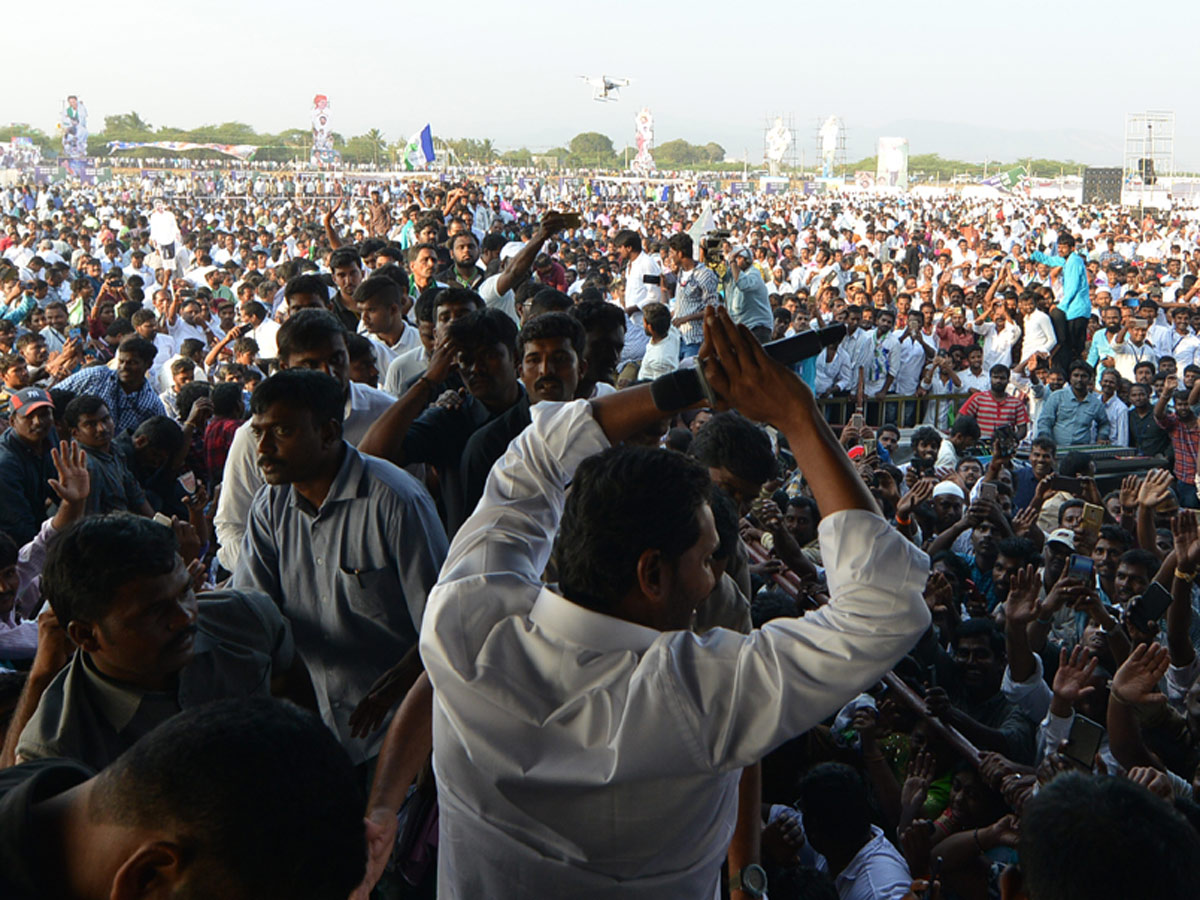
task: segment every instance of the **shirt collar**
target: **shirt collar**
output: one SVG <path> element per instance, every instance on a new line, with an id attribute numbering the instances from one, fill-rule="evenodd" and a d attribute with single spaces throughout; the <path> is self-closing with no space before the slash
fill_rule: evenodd
<path id="1" fill-rule="evenodd" d="M 363 485 L 366 475 L 364 460 L 355 448 L 343 440 L 345 454 L 338 471 L 320 508 L 316 510 L 293 487 L 290 492 L 290 505 L 310 514 L 316 513 L 334 503 L 356 499 L 364 494 Z"/>
<path id="2" fill-rule="evenodd" d="M 662 634 L 653 629 L 590 610 L 565 598 L 546 587 L 542 587 L 530 613 L 530 619 L 538 626 L 575 644 L 602 651 L 622 651 L 643 652 Z"/>
<path id="3" fill-rule="evenodd" d="M 134 718 L 146 693 L 140 689 L 129 685 L 120 684 L 106 677 L 95 668 L 88 653 L 79 650 L 82 664 L 80 669 L 89 688 L 89 693 L 103 716 L 118 733 L 122 732 Z"/>

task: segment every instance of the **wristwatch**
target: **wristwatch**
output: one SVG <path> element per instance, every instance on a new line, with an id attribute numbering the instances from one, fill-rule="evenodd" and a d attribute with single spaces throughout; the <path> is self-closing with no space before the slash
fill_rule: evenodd
<path id="1" fill-rule="evenodd" d="M 767 876 L 765 871 L 760 865 L 751 863 L 729 878 L 729 891 L 742 891 L 754 898 L 764 898 L 767 888 Z"/>

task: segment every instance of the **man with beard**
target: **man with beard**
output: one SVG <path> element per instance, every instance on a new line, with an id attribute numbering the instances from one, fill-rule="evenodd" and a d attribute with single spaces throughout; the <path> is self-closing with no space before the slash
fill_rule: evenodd
<path id="1" fill-rule="evenodd" d="M 448 534 L 452 535 L 469 513 L 462 473 L 463 452 L 472 434 L 483 425 L 500 416 L 518 402 L 522 394 L 515 361 L 517 330 L 514 320 L 498 309 L 486 308 L 452 321 L 438 341 L 426 372 L 377 419 L 358 446 L 362 451 L 402 466 L 424 462 L 437 468 L 442 491 L 441 502 Z M 466 386 L 442 402 L 436 403 L 435 387 L 445 381 L 456 370 Z"/>
<path id="2" fill-rule="evenodd" d="M 292 673 L 294 654 L 289 626 L 269 597 L 233 590 L 194 595 L 192 573 L 179 554 L 175 531 L 151 520 L 126 514 L 86 517 L 61 533 L 49 550 L 40 585 L 60 628 L 46 630 L 33 669 L 44 672 L 58 655 L 61 669 L 47 685 L 28 684 L 9 732 L 16 740 L 16 762 L 47 758 L 69 758 L 99 771 L 140 738 L 179 712 L 217 699 L 265 695 L 274 687 L 282 691 Z M 77 648 L 67 661 L 71 642 Z"/>
<path id="3" fill-rule="evenodd" d="M 494 462 L 502 456 L 510 442 L 531 423 L 530 406 L 543 401 L 564 402 L 574 398 L 579 381 L 588 369 L 582 357 L 585 341 L 584 330 L 577 320 L 565 313 L 551 312 L 537 317 L 527 322 L 518 335 L 517 346 L 521 382 L 525 390 L 514 405 L 471 435 L 462 453 L 462 478 L 465 495 L 465 508 L 470 512 L 476 507 Z"/>
<path id="4" fill-rule="evenodd" d="M 1035 725 L 1018 706 L 1007 699 L 1001 691 L 1002 678 L 1007 664 L 1005 640 L 989 619 L 969 619 L 958 628 L 953 646 L 953 653 L 958 680 L 949 690 L 940 685 L 929 688 L 925 696 L 927 712 L 959 730 L 974 746 L 984 751 L 995 751 L 1018 763 L 1033 764 Z"/>
<path id="5" fill-rule="evenodd" d="M 1097 386 L 1099 385 L 1099 375 L 1109 369 L 1116 370 L 1116 352 L 1111 345 L 1122 328 L 1122 320 L 1120 308 L 1110 306 L 1101 310 L 1102 329 L 1097 330 L 1092 339 L 1086 361 L 1098 373 Z"/>
<path id="6" fill-rule="evenodd" d="M 321 715 L 357 765 L 375 757 L 383 733 L 364 726 L 353 716 L 360 703 L 371 695 L 381 674 L 394 674 L 401 694 L 421 672 L 414 653 L 427 594 L 447 553 L 445 536 L 428 493 L 412 476 L 392 464 L 360 453 L 343 438 L 344 387 L 326 373 L 290 368 L 265 380 L 252 395 L 250 426 L 261 471 L 268 485 L 254 497 L 243 547 L 231 584 L 241 589 L 264 591 L 288 617 L 295 631 L 296 646 L 309 671 Z"/>

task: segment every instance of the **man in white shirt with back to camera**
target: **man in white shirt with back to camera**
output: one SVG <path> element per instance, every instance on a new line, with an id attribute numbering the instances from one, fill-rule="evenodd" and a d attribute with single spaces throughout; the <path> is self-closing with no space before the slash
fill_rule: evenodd
<path id="1" fill-rule="evenodd" d="M 802 618 L 777 619 L 748 635 L 717 628 L 700 637 L 688 630 L 696 607 L 714 586 L 711 556 L 718 543 L 710 502 L 710 474 L 687 457 L 655 449 L 615 446 L 662 418 L 647 385 L 572 403 L 541 403 L 531 408 L 532 422 L 493 469 L 480 505 L 456 535 L 437 586 L 430 593 L 422 626 L 421 651 L 433 688 L 433 743 L 439 802 L 439 896 L 448 900 L 483 897 L 700 898 L 719 896 L 719 876 L 735 823 L 741 770 L 821 720 L 876 680 L 910 649 L 931 620 L 922 596 L 929 560 L 884 519 L 799 377 L 768 357 L 747 330 L 709 308 L 700 356 L 713 389 L 750 419 L 768 422 L 805 450 L 804 473 L 824 514 L 819 531 L 832 602 Z M 553 590 L 540 580 L 557 537 L 559 586 Z"/>

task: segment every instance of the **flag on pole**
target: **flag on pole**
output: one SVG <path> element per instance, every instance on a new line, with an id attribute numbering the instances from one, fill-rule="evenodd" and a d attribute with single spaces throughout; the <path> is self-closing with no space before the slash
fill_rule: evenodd
<path id="1" fill-rule="evenodd" d="M 405 169 L 410 171 L 419 167 L 423 167 L 434 161 L 435 157 L 432 140 L 431 127 L 428 123 L 421 131 L 411 137 L 404 151 L 404 161 Z"/>

